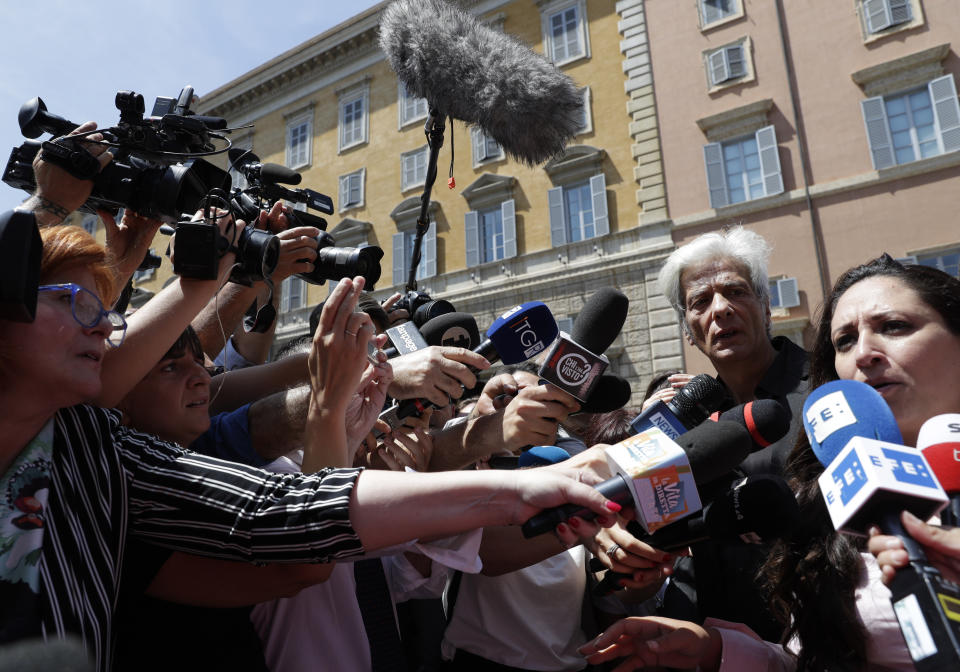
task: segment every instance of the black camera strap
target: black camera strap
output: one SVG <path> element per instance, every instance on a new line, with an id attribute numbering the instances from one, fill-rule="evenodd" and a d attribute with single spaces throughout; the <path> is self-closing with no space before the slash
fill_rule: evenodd
<path id="1" fill-rule="evenodd" d="M 59 166 L 78 179 L 85 180 L 93 180 L 100 171 L 100 165 L 97 159 L 73 139 L 68 137 L 61 137 L 42 142 L 41 159 Z"/>

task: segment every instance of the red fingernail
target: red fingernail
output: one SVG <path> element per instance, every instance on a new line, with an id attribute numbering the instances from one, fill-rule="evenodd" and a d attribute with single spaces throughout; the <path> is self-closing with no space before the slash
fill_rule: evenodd
<path id="1" fill-rule="evenodd" d="M 622 510 L 622 506 L 618 503 L 609 499 L 605 504 L 605 507 L 609 510 L 616 513 L 620 512 Z"/>
<path id="2" fill-rule="evenodd" d="M 561 523 L 557 525 L 556 531 L 561 534 L 565 534 L 567 533 L 569 528 L 563 523 Z"/>
<path id="3" fill-rule="evenodd" d="M 600 526 L 606 527 L 612 525 L 612 520 L 606 516 L 596 516 L 596 521 Z"/>
<path id="4" fill-rule="evenodd" d="M 618 582 L 621 587 L 627 587 L 627 580 L 623 579 L 622 579 Z"/>
<path id="5" fill-rule="evenodd" d="M 580 524 L 580 520 L 576 517 L 569 519 L 569 525 L 574 529 L 578 528 Z"/>

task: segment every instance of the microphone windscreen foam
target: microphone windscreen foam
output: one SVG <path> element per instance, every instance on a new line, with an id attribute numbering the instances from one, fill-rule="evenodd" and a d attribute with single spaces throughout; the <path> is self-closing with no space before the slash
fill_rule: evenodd
<path id="1" fill-rule="evenodd" d="M 261 165 L 260 174 L 262 180 L 267 183 L 296 185 L 300 183 L 302 179 L 301 175 L 295 171 L 284 166 L 272 163 L 266 163 Z"/>
<path id="2" fill-rule="evenodd" d="M 589 397 L 581 406 L 580 412 L 587 413 L 606 413 L 623 407 L 630 401 L 631 391 L 629 382 L 616 374 L 602 374 L 596 384 Z"/>
<path id="3" fill-rule="evenodd" d="M 706 419 L 710 413 L 720 408 L 726 399 L 727 391 L 721 382 L 706 374 L 698 374 L 679 390 L 673 398 L 666 404 L 669 409 L 683 426 L 692 428 L 698 425 Z"/>
<path id="4" fill-rule="evenodd" d="M 750 435 L 744 427 L 736 423 L 725 421 L 719 421 L 715 423 L 704 423 L 680 435 L 675 441 L 686 453 L 697 485 L 709 483 L 726 474 L 742 462 L 751 453 L 752 443 Z"/>
<path id="5" fill-rule="evenodd" d="M 754 444 L 754 450 L 759 450 L 770 445 L 787 434 L 790 426 L 790 413 L 782 404 L 772 399 L 761 399 L 739 405 L 722 413 L 718 419 L 733 421 L 744 425 L 750 434 Z"/>
<path id="6" fill-rule="evenodd" d="M 487 331 L 486 336 L 492 343 L 503 364 L 508 365 L 523 362 L 542 351 L 555 340 L 559 332 L 556 322 L 547 306 L 540 301 L 532 301 L 523 304 L 497 318 Z"/>
<path id="7" fill-rule="evenodd" d="M 468 349 L 474 349 L 480 342 L 479 332 L 475 318 L 471 314 L 456 312 L 452 312 L 441 315 L 429 320 L 420 328 L 420 332 L 428 345 L 462 347 Z"/>
<path id="8" fill-rule="evenodd" d="M 583 306 L 574 320 L 570 336 L 580 346 L 597 355 L 603 354 L 618 336 L 626 319 L 629 305 L 629 301 L 625 294 L 613 288 L 607 287 L 599 290 L 587 298 Z"/>
<path id="9" fill-rule="evenodd" d="M 942 414 L 929 419 L 921 426 L 918 436 L 917 444 L 944 490 L 949 494 L 954 495 L 960 493 L 960 414 Z"/>
<path id="10" fill-rule="evenodd" d="M 537 164 L 560 153 L 581 126 L 583 99 L 575 83 L 544 57 L 512 37 L 483 25 L 473 16 L 442 0 L 400 0 L 385 8 L 380 23 L 380 45 L 389 63 L 410 94 L 427 98 L 431 107 L 443 114 L 477 125 L 496 140 L 507 153 L 529 165 Z"/>
<path id="11" fill-rule="evenodd" d="M 903 440 L 895 419 L 889 407 L 877 391 L 865 383 L 851 380 L 839 380 L 826 383 L 810 393 L 803 407 L 803 425 L 813 451 L 822 465 L 829 466 L 852 438 L 858 436 L 902 445 Z"/>
<path id="12" fill-rule="evenodd" d="M 708 507 L 704 515 L 706 525 L 711 531 L 713 537 L 738 535 L 752 532 L 764 539 L 781 535 L 792 530 L 799 521 L 800 513 L 796 497 L 783 478 L 773 475 L 758 475 L 748 477 L 714 500 Z"/>

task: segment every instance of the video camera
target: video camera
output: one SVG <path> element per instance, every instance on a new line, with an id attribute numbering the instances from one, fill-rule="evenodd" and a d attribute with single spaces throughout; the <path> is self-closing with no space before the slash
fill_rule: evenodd
<path id="1" fill-rule="evenodd" d="M 252 151 L 233 148 L 229 150 L 230 164 L 246 178 L 248 185 L 246 189 L 234 188 L 231 194 L 231 203 L 242 219 L 253 222 L 261 209 L 268 209 L 280 199 L 302 204 L 328 215 L 334 212 L 332 200 L 328 196 L 310 189 L 290 189 L 282 185 L 298 185 L 303 177 L 299 173 L 280 165 L 262 162 Z M 381 276 L 380 260 L 384 254 L 379 246 L 347 247 L 336 247 L 336 242 L 332 235 L 326 232 L 327 222 L 321 217 L 302 210 L 291 210 L 286 213 L 291 228 L 298 226 L 313 226 L 322 230 L 317 238 L 318 248 L 313 271 L 297 275 L 312 284 L 322 285 L 327 279 L 335 280 L 360 275 L 365 278 L 366 289 L 372 289 Z"/>
<path id="2" fill-rule="evenodd" d="M 226 147 L 217 149 L 213 141 L 219 139 L 229 142 L 219 131 L 229 132 L 224 118 L 193 115 L 189 110 L 194 90 L 188 86 L 183 89 L 178 98 L 157 97 L 150 117 L 144 117 L 144 100 L 142 95 L 129 91 L 119 91 L 114 101 L 120 113 L 120 121 L 115 127 L 89 132 L 103 134 L 102 144 L 108 144 L 114 151 L 114 160 L 100 171 L 99 162 L 79 144 L 86 135 L 64 137 L 79 125 L 49 112 L 45 104 L 38 96 L 21 105 L 18 118 L 23 137 L 34 139 L 46 132 L 54 135 L 53 139 L 41 142 L 29 140 L 12 150 L 2 178 L 5 183 L 32 193 L 36 186 L 32 163 L 37 153 L 43 150 L 42 158 L 63 168 L 79 179 L 91 179 L 94 183 L 93 192 L 80 209 L 95 214 L 98 208 L 114 212 L 126 206 L 141 215 L 174 224 L 183 213 L 192 213 L 200 208 L 203 197 L 214 187 L 230 185 L 229 173 L 198 157 L 222 152 Z"/>

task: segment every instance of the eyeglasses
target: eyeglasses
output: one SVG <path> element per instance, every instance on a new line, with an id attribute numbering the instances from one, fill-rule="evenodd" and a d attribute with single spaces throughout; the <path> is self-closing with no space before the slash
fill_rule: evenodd
<path id="1" fill-rule="evenodd" d="M 117 347 L 123 342 L 127 327 L 124 317 L 117 312 L 105 310 L 101 301 L 94 293 L 75 283 L 64 283 L 66 284 L 43 285 L 38 288 L 39 292 L 54 291 L 70 291 L 70 304 L 73 317 L 78 324 L 85 328 L 91 328 L 97 326 L 105 316 L 112 328 L 106 339 L 111 346 Z"/>

